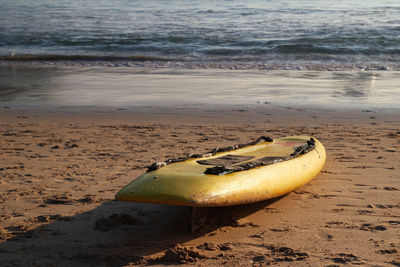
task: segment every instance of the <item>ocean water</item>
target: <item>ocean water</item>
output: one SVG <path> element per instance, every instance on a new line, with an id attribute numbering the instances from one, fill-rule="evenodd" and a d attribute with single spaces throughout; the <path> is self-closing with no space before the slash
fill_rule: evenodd
<path id="1" fill-rule="evenodd" d="M 129 66 L 140 67 L 271 69 L 348 70 L 352 69 L 373 70 L 400 70 L 400 0 L 331 0 L 205 0 L 201 1 L 183 0 L 112 0 L 17 0 L 0 0 L 0 64 L 19 61 L 37 64 Z"/>

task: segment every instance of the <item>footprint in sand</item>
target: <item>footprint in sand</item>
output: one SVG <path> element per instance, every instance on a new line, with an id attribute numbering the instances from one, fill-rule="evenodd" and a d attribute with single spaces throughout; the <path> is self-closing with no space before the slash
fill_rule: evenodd
<path id="1" fill-rule="evenodd" d="M 317 233 L 315 236 L 317 239 L 331 241 L 333 240 L 333 235 L 329 234 L 325 232 L 320 232 L 322 233 Z"/>
<path id="2" fill-rule="evenodd" d="M 389 191 L 399 191 L 399 189 L 395 187 L 388 186 L 386 186 L 382 188 L 384 189 L 382 190 Z"/>
<path id="3" fill-rule="evenodd" d="M 362 224 L 359 229 L 365 231 L 383 231 L 387 230 L 387 227 L 386 227 L 382 225 L 376 225 L 368 223 L 364 223 L 366 224 Z"/>
<path id="4" fill-rule="evenodd" d="M 354 264 L 358 264 L 362 263 L 362 260 L 358 257 L 352 254 L 342 253 L 337 253 L 331 260 L 336 263 L 347 264 L 351 263 Z"/>

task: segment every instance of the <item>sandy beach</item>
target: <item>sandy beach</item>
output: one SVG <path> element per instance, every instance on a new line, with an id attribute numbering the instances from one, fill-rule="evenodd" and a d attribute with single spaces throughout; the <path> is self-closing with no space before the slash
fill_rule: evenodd
<path id="1" fill-rule="evenodd" d="M 400 267 L 400 19 L 400 1 L 337 1 L 315 0 L 310 1 L 170 0 L 23 1 L 1 0 L 0 5 L 0 266 L 77 266 L 205 266 L 365 266 Z M 195 221 L 191 207 L 121 202 L 113 198 L 118 191 L 146 171 L 151 164 L 194 154 L 203 154 L 216 148 L 249 143 L 264 135 L 274 139 L 293 135 L 314 136 L 326 147 L 327 159 L 322 171 L 310 182 L 279 198 L 246 205 L 208 208 L 208 216 Z M 315 147 L 313 140 L 308 138 L 307 144 L 283 155 L 260 153 L 255 158 L 227 155 L 221 160 L 247 159 L 240 168 L 290 159 Z M 314 165 L 304 157 L 287 163 L 292 172 Z M 283 193 L 284 186 L 244 196 L 249 199 L 274 191 Z M 160 179 L 163 189 L 184 188 Z M 232 171 L 217 165 L 210 170 Z M 251 191 L 244 182 L 238 181 L 245 191 Z M 247 178 L 254 188 L 261 184 Z M 186 195 L 204 195 L 202 191 Z"/>
<path id="2" fill-rule="evenodd" d="M 1 151 L 0 174 L 0 256 L 2 266 L 113 266 L 182 264 L 195 266 L 240 265 L 244 266 L 283 265 L 308 266 L 338 266 L 348 264 L 374 266 L 400 266 L 400 223 L 399 176 L 400 120 L 397 111 L 387 112 L 367 110 L 349 112 L 319 109 L 266 108 L 234 109 L 200 109 L 149 108 L 140 110 L 95 109 L 61 110 L 29 109 L 2 108 L 0 112 L 0 143 Z M 262 135 L 274 138 L 300 134 L 316 136 L 324 145 L 329 155 L 324 169 L 312 182 L 281 198 L 250 205 L 211 209 L 206 224 L 196 233 L 189 233 L 190 208 L 114 201 L 114 194 L 122 187 L 145 171 L 146 167 L 154 162 L 195 152 L 204 152 L 216 147 L 248 142 Z"/>

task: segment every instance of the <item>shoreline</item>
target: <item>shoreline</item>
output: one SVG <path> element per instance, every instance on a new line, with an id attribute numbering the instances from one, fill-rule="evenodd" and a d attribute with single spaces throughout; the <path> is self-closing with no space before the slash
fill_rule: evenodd
<path id="1" fill-rule="evenodd" d="M 103 264 L 123 266 L 152 264 L 159 265 L 195 262 L 196 266 L 213 266 L 221 264 L 251 266 L 259 264 L 292 264 L 307 265 L 358 264 L 395 266 L 400 263 L 399 221 L 400 213 L 399 190 L 397 172 L 400 168 L 398 151 L 400 147 L 400 121 L 397 112 L 313 110 L 274 108 L 255 111 L 166 109 L 153 107 L 151 111 L 113 110 L 65 111 L 0 109 L 1 146 L 4 159 L 0 168 L 0 200 L 0 254 L 5 265 L 23 266 L 27 264 L 50 265 L 54 264 L 88 266 Z M 186 153 L 200 153 L 216 147 L 248 142 L 262 135 L 274 137 L 298 134 L 316 136 L 324 145 L 329 156 L 322 172 L 308 184 L 281 198 L 249 205 L 214 209 L 210 219 L 201 231 L 193 234 L 188 232 L 190 210 L 184 207 L 118 202 L 113 200 L 114 194 L 126 184 L 145 171 L 146 166 L 172 156 L 182 156 Z"/>
<path id="2" fill-rule="evenodd" d="M 150 107 L 211 109 L 215 107 L 225 109 L 238 109 L 271 107 L 312 108 L 353 110 L 384 109 L 397 109 L 400 98 L 398 87 L 399 71 L 336 71 L 332 72 L 316 71 L 263 71 L 241 70 L 209 70 L 147 69 L 94 67 L 16 66 L 0 66 L 0 74 L 3 78 L 0 82 L 0 106 L 35 108 L 106 108 L 137 109 Z"/>
<path id="3" fill-rule="evenodd" d="M 219 61 L 207 60 L 183 60 L 172 58 L 159 58 L 151 56 L 116 56 L 112 55 L 106 56 L 84 55 L 17 55 L 3 56 L 0 56 L 0 66 L 26 66 L 49 67 L 95 67 L 118 68 L 145 69 L 145 70 L 158 69 L 197 70 L 238 70 L 261 71 L 354 71 L 400 71 L 400 65 L 393 63 L 387 63 L 387 61 L 371 62 L 360 61 L 355 63 L 351 62 L 331 60 L 320 62 L 317 60 L 300 60 L 292 59 L 281 60 L 277 59 L 259 62 L 255 61 L 233 61 L 223 60 Z"/>

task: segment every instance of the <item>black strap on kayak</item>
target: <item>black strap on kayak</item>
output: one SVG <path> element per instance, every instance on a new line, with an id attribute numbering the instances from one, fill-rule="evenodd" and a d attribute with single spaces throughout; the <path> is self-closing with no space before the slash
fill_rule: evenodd
<path id="1" fill-rule="evenodd" d="M 299 156 L 300 155 L 305 154 L 311 151 L 315 148 L 315 139 L 311 138 L 303 145 L 297 147 L 295 151 L 286 157 L 266 157 L 242 164 L 238 165 L 231 166 L 219 165 L 212 167 L 206 169 L 204 173 L 214 175 L 226 174 L 236 172 L 248 170 L 258 167 L 265 166 L 285 161 L 290 160 Z"/>
<path id="2" fill-rule="evenodd" d="M 164 166 L 172 163 L 186 161 L 184 160 L 195 158 L 209 157 L 213 156 L 217 153 L 223 152 L 227 152 L 233 150 L 245 147 L 254 145 L 265 142 L 274 142 L 272 141 L 274 140 L 269 137 L 263 136 L 261 136 L 254 141 L 249 143 L 234 145 L 236 146 L 231 146 L 219 148 L 216 148 L 209 152 L 204 154 L 190 154 L 189 156 L 185 157 L 181 157 L 173 159 L 167 159 L 166 161 L 162 162 L 156 162 L 149 166 L 148 167 L 147 172 L 153 171 L 158 169 Z"/>

